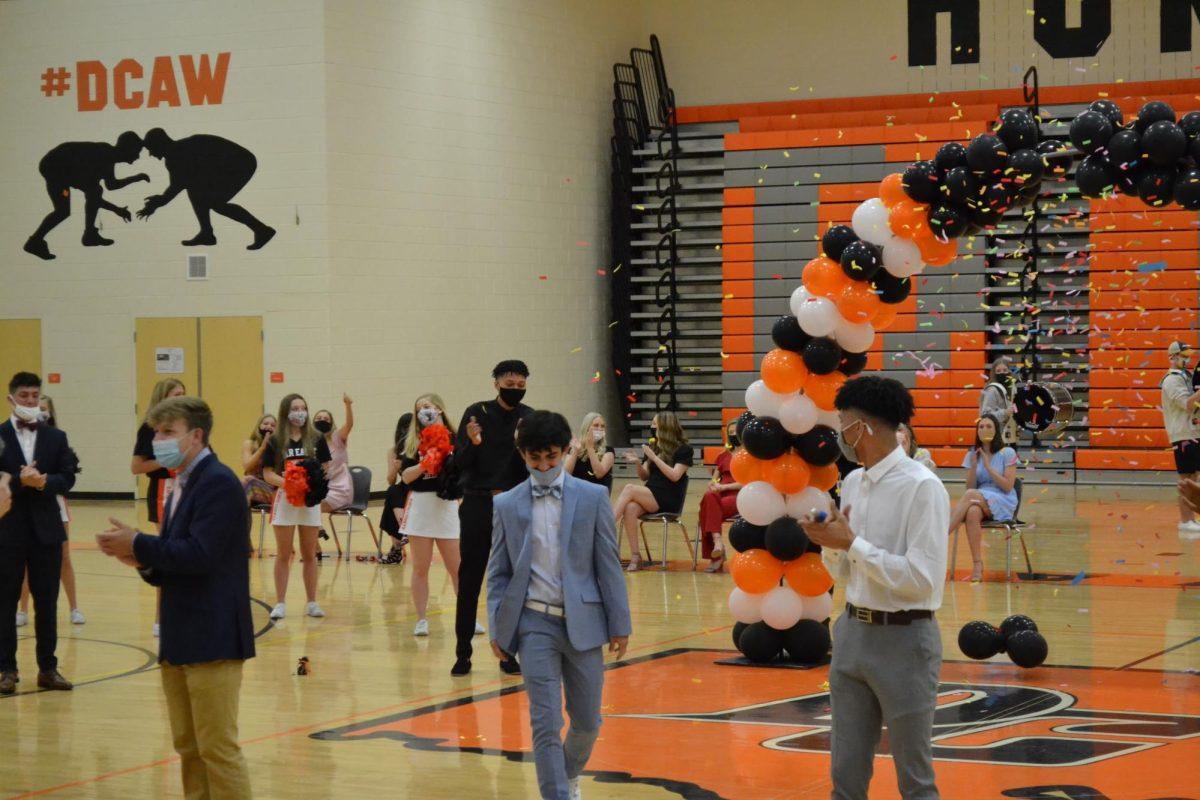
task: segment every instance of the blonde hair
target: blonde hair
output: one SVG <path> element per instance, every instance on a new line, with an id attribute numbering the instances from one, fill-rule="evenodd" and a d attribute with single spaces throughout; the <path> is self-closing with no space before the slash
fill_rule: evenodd
<path id="1" fill-rule="evenodd" d="M 42 394 L 40 397 L 40 402 L 45 404 L 49 420 L 51 425 L 57 426 L 57 419 L 54 401 L 50 395 Z"/>
<path id="2" fill-rule="evenodd" d="M 260 432 L 263 421 L 268 418 L 276 419 L 276 428 L 280 428 L 278 420 L 273 414 L 265 413 L 257 421 L 249 438 L 256 446 L 262 443 L 263 439 Z"/>
<path id="3" fill-rule="evenodd" d="M 656 414 L 657 430 L 655 437 L 654 450 L 665 460 L 672 459 L 678 449 L 688 443 L 688 439 L 681 426 L 677 417 L 673 412 L 661 411 Z"/>
<path id="4" fill-rule="evenodd" d="M 596 419 L 603 419 L 603 415 L 597 412 L 589 412 L 583 419 L 578 435 L 581 445 L 587 441 L 591 436 L 590 428 Z M 605 436 L 595 443 L 595 449 L 598 454 L 603 454 L 606 450 L 607 445 L 606 432 Z"/>
<path id="5" fill-rule="evenodd" d="M 186 395 L 186 388 L 183 382 L 174 378 L 169 378 L 158 381 L 155 385 L 152 391 L 150 400 L 147 410 L 147 423 L 150 409 L 152 409 L 166 398 L 171 392 L 177 388 L 182 389 Z"/>
<path id="6" fill-rule="evenodd" d="M 438 409 L 442 418 L 442 422 L 449 431 L 453 440 L 455 430 L 446 411 L 445 404 L 441 397 L 435 393 L 427 393 L 417 397 L 414 403 L 412 416 L 404 442 L 403 457 L 410 459 L 417 458 L 420 442 L 420 432 L 423 428 L 420 423 L 418 411 L 421 403 L 428 402 Z"/>

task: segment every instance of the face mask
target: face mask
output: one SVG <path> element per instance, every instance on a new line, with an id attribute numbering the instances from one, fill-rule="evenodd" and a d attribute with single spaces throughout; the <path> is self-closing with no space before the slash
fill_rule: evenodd
<path id="1" fill-rule="evenodd" d="M 307 420 L 308 416 L 306 411 L 293 411 L 289 413 L 288 418 L 291 423 L 297 426 L 303 426 Z"/>
<path id="2" fill-rule="evenodd" d="M 547 470 L 538 470 L 527 466 L 529 472 L 533 483 L 543 486 L 549 486 L 558 478 L 562 471 L 562 465 L 561 463 Z"/>
<path id="3" fill-rule="evenodd" d="M 331 421 L 322 419 L 318 421 L 314 422 L 314 428 L 323 434 L 328 433 L 332 430 L 333 426 Z"/>
<path id="4" fill-rule="evenodd" d="M 184 459 L 184 455 L 180 448 L 180 439 L 156 440 L 152 442 L 154 458 L 161 466 L 167 469 L 176 469 L 181 465 Z"/>
<path id="5" fill-rule="evenodd" d="M 606 431 L 593 431 L 592 433 L 593 441 L 597 443 L 601 442 L 605 436 Z"/>
<path id="6" fill-rule="evenodd" d="M 264 439 L 270 438 L 274 433 L 274 431 L 264 428 L 260 428 L 259 432 L 261 437 Z"/>
<path id="7" fill-rule="evenodd" d="M 740 440 L 736 433 L 728 434 L 728 447 L 731 449 L 737 448 L 740 444 Z"/>
<path id="8" fill-rule="evenodd" d="M 521 403 L 526 394 L 526 389 L 506 388 L 499 389 L 499 397 L 508 407 L 515 407 Z"/>
<path id="9" fill-rule="evenodd" d="M 41 421 L 42 417 L 39 406 L 23 406 L 18 404 L 14 406 L 14 414 L 21 420 L 27 423 L 35 423 Z"/>
<path id="10" fill-rule="evenodd" d="M 859 459 L 854 449 L 854 446 L 849 443 L 845 437 L 845 430 L 839 429 L 837 439 L 840 452 L 845 458 L 853 463 L 860 463 Z M 867 432 L 871 432 L 870 427 L 860 421 L 856 421 L 846 428 L 848 429 L 857 425 L 862 424 L 866 428 Z M 861 441 L 862 435 L 861 432 L 855 444 Z"/>
<path id="11" fill-rule="evenodd" d="M 438 423 L 441 417 L 440 413 L 437 409 L 428 407 L 420 410 L 417 415 L 421 425 L 425 427 Z"/>

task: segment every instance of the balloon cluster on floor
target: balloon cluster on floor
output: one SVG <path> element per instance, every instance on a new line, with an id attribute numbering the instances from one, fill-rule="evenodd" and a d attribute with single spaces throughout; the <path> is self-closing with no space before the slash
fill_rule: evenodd
<path id="1" fill-rule="evenodd" d="M 1032 668 L 1043 664 L 1048 654 L 1048 645 L 1045 639 L 1038 631 L 1037 625 L 1030 617 L 1023 615 L 1013 615 L 1006 618 L 998 628 L 985 621 L 972 621 L 963 626 L 958 635 L 958 645 L 963 654 L 973 659 L 982 660 L 990 658 L 1001 652 L 1006 652 L 1015 665 L 1024 668 Z"/>

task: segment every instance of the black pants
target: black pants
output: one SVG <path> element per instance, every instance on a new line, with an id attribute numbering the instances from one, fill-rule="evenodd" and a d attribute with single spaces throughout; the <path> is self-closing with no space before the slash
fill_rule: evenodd
<path id="1" fill-rule="evenodd" d="M 466 494 L 459 507 L 460 529 L 460 550 L 459 587 L 456 611 L 457 658 L 470 658 L 473 652 L 472 639 L 474 635 L 481 589 L 489 558 L 492 538 L 492 495 Z"/>
<path id="2" fill-rule="evenodd" d="M 31 537 L 24 541 L 7 541 L 0 548 L 0 671 L 16 671 L 17 634 L 15 620 L 22 584 L 27 568 L 34 608 L 37 660 L 40 671 L 51 671 L 57 668 L 56 648 L 57 642 L 57 603 L 61 576 L 62 544 L 46 545 Z"/>

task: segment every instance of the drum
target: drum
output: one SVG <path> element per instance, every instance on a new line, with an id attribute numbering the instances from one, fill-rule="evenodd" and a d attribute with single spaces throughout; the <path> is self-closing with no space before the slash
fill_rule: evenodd
<path id="1" fill-rule="evenodd" d="M 1016 408 L 1013 417 L 1021 429 L 1047 437 L 1058 436 L 1070 423 L 1075 415 L 1071 395 L 1065 387 L 1057 383 L 1025 384 L 1017 390 L 1014 402 Z"/>

